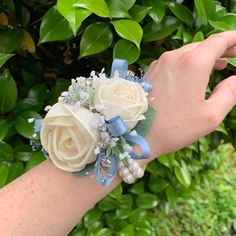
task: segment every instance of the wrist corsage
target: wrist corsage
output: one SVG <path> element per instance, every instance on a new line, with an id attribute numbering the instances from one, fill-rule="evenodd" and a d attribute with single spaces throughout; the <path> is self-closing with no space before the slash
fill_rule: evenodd
<path id="1" fill-rule="evenodd" d="M 46 107 L 47 113 L 44 119 L 40 120 L 35 120 L 35 133 L 30 141 L 34 150 L 42 150 L 46 157 L 52 161 L 56 167 L 79 176 L 86 175 L 93 175 L 98 183 L 105 186 L 110 183 L 118 171 L 123 180 L 128 183 L 133 183 L 135 179 L 143 176 L 144 171 L 135 160 L 149 158 L 151 153 L 150 148 L 144 137 L 148 133 L 155 115 L 154 111 L 148 104 L 147 94 L 151 91 L 152 86 L 141 77 L 134 76 L 128 69 L 127 61 L 123 60 L 115 59 L 112 65 L 112 69 L 111 78 L 108 78 L 103 71 L 98 74 L 92 71 L 89 78 L 80 77 L 73 79 L 68 91 L 62 93 L 58 100 L 58 102 L 51 107 Z M 140 156 L 132 148 L 133 143 L 138 145 L 141 150 Z"/>

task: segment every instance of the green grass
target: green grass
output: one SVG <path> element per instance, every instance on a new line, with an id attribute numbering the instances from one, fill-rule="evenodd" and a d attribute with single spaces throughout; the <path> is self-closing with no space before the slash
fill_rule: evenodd
<path id="1" fill-rule="evenodd" d="M 164 236 L 216 236 L 221 235 L 230 229 L 233 219 L 236 219 L 236 153 L 233 153 L 232 147 L 228 145 L 221 145 L 217 151 L 217 155 L 221 155 L 223 164 L 220 169 L 212 172 L 207 177 L 206 175 L 204 183 L 200 184 L 193 198 L 187 201 L 179 203 L 172 212 L 167 215 L 159 211 L 156 216 L 156 227 L 157 235 Z"/>

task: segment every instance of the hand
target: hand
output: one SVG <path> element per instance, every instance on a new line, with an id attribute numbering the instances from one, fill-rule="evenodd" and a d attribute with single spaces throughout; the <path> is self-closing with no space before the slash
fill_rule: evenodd
<path id="1" fill-rule="evenodd" d="M 145 79 L 152 83 L 154 87 L 149 96 L 156 98 L 150 105 L 157 111 L 157 116 L 150 133 L 147 138 L 151 146 L 153 153 L 153 158 L 168 152 L 172 152 L 180 149 L 188 145 L 211 132 L 219 125 L 236 102 L 236 76 L 232 76 L 224 80 L 217 85 L 208 99 L 205 99 L 205 95 L 212 69 L 223 69 L 227 64 L 225 57 L 236 57 L 236 31 L 229 31 L 222 33 L 216 34 L 199 43 L 190 44 L 178 49 L 164 53 L 158 60 L 152 63 L 145 77 Z"/>

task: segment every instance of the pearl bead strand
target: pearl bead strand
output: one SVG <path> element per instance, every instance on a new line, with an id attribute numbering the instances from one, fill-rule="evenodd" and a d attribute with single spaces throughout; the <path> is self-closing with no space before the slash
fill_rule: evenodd
<path id="1" fill-rule="evenodd" d="M 137 179 L 135 178 L 139 178 L 143 177 L 144 173 L 143 169 L 139 166 L 138 162 L 130 158 L 128 160 L 128 165 L 125 165 L 124 162 L 121 161 L 119 164 L 119 174 L 125 183 L 131 184 Z"/>

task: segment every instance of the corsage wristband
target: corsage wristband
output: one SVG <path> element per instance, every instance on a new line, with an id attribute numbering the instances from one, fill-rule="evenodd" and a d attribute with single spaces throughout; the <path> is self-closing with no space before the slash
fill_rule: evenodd
<path id="1" fill-rule="evenodd" d="M 141 77 L 134 76 L 128 69 L 127 61 L 123 60 L 115 59 L 112 65 L 112 69 L 111 78 L 108 78 L 103 71 L 97 75 L 93 70 L 89 78 L 80 77 L 73 79 L 68 91 L 62 93 L 57 102 L 52 107 L 46 106 L 47 113 L 44 119 L 39 119 L 35 120 L 35 133 L 30 141 L 34 150 L 42 150 L 46 157 L 52 161 L 55 166 L 63 170 L 71 172 L 77 176 L 88 175 L 93 175 L 98 183 L 104 186 L 109 185 L 117 171 L 126 183 L 133 183 L 136 178 L 140 178 L 145 174 L 143 170 L 135 160 L 149 158 L 151 151 L 149 146 L 144 137 L 148 132 L 155 115 L 154 110 L 148 105 L 147 94 L 152 90 L 152 85 L 148 83 Z M 133 143 L 137 145 L 141 148 L 141 153 L 139 156 L 132 148 Z M 29 122 L 34 121 L 31 118 Z"/>

